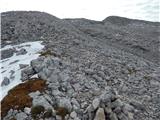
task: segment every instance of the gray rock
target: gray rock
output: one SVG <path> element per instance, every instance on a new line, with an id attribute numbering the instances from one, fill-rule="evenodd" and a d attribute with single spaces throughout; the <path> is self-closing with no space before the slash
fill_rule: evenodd
<path id="1" fill-rule="evenodd" d="M 13 110 L 13 111 L 12 115 L 16 115 L 18 112 L 18 110 Z"/>
<path id="2" fill-rule="evenodd" d="M 23 112 L 19 113 L 14 117 L 18 120 L 25 120 L 28 116 Z"/>
<path id="3" fill-rule="evenodd" d="M 43 63 L 44 61 L 44 57 L 39 57 L 39 58 L 31 61 L 31 65 L 34 70 L 38 73 L 45 67 Z"/>
<path id="4" fill-rule="evenodd" d="M 31 110 L 31 108 L 27 107 L 26 108 L 25 106 L 24 111 L 26 114 L 30 114 Z"/>
<path id="5" fill-rule="evenodd" d="M 98 70 L 98 74 L 101 78 L 105 79 L 106 77 L 107 76 L 103 73 L 105 72 L 99 71 Z"/>
<path id="6" fill-rule="evenodd" d="M 3 82 L 2 80 L 1 86 L 5 86 L 9 84 L 10 82 L 10 80 L 6 77 L 4 77 Z"/>
<path id="7" fill-rule="evenodd" d="M 12 69 L 9 73 L 11 74 L 10 77 L 14 75 L 13 74 L 16 72 L 13 70 Z"/>
<path id="8" fill-rule="evenodd" d="M 49 82 L 47 83 L 48 85 L 48 89 L 49 87 L 52 91 L 52 93 L 54 96 L 55 90 L 58 90 L 59 84 L 59 82 L 57 81 L 53 82 Z"/>
<path id="9" fill-rule="evenodd" d="M 145 110 L 145 106 L 141 103 L 137 101 L 133 100 L 131 102 L 130 100 L 130 105 L 131 105 L 137 109 L 140 110 Z"/>
<path id="10" fill-rule="evenodd" d="M 77 117 L 77 113 L 74 111 L 70 113 L 70 117 L 74 119 L 75 118 Z"/>
<path id="11" fill-rule="evenodd" d="M 100 104 L 100 102 L 99 98 L 95 98 L 92 102 L 92 103 L 94 110 L 98 108 Z"/>
<path id="12" fill-rule="evenodd" d="M 30 65 L 26 64 L 19 64 L 20 69 L 22 69 Z"/>
<path id="13" fill-rule="evenodd" d="M 159 87 L 160 85 L 160 81 L 156 80 L 150 80 L 150 85 L 154 87 Z"/>
<path id="14" fill-rule="evenodd" d="M 56 120 L 63 120 L 61 116 L 57 115 L 56 116 Z"/>
<path id="15" fill-rule="evenodd" d="M 74 97 L 73 99 L 72 97 L 71 102 L 73 106 L 73 110 L 75 108 L 76 109 L 80 109 L 80 105 L 76 99 Z"/>
<path id="16" fill-rule="evenodd" d="M 70 120 L 71 119 L 68 113 L 65 117 L 65 120 Z"/>
<path id="17" fill-rule="evenodd" d="M 11 64 L 15 64 L 15 63 L 19 62 L 19 60 L 15 60 L 9 63 L 11 66 Z"/>
<path id="18" fill-rule="evenodd" d="M 17 50 L 13 49 L 9 48 L 11 49 L 2 50 L 1 53 L 1 60 L 9 58 L 13 56 L 13 55 L 16 51 Z"/>
<path id="19" fill-rule="evenodd" d="M 58 82 L 59 76 L 58 77 L 59 70 L 57 69 L 51 72 L 53 73 L 46 79 L 49 81 L 55 83 L 53 82 Z M 43 76 L 40 75 L 42 73 L 38 73 L 40 74 L 38 75 L 43 78 Z M 46 77 L 48 77 L 44 74 L 43 72 L 44 77 Z"/>
<path id="20" fill-rule="evenodd" d="M 122 107 L 123 105 L 122 101 L 119 99 L 115 100 L 113 103 L 112 101 L 111 108 Z"/>
<path id="21" fill-rule="evenodd" d="M 94 73 L 95 72 L 91 69 L 86 69 L 85 71 L 86 75 L 93 75 Z"/>
<path id="22" fill-rule="evenodd" d="M 16 55 L 22 55 L 27 54 L 27 53 L 26 49 L 23 48 L 21 49 L 18 51 L 17 51 Z"/>
<path id="23" fill-rule="evenodd" d="M 44 71 L 46 70 L 43 70 L 38 73 L 38 77 L 44 80 L 47 80 L 48 78 L 45 73 Z"/>
<path id="24" fill-rule="evenodd" d="M 84 112 L 84 113 L 89 112 L 87 113 L 91 113 L 95 110 L 94 109 L 92 105 L 91 103 L 86 109 Z"/>
<path id="25" fill-rule="evenodd" d="M 134 113 L 129 112 L 128 111 L 127 116 L 129 120 L 133 120 L 134 118 Z"/>
<path id="26" fill-rule="evenodd" d="M 109 107 L 105 107 L 105 111 L 107 114 L 111 114 L 112 113 L 112 109 Z"/>
<path id="27" fill-rule="evenodd" d="M 32 68 L 32 67 L 29 66 L 27 67 L 21 71 L 21 80 L 24 81 L 28 79 L 35 74 L 35 72 Z"/>
<path id="28" fill-rule="evenodd" d="M 81 89 L 81 85 L 78 83 L 77 83 L 73 85 L 75 91 L 79 91 Z"/>
<path id="29" fill-rule="evenodd" d="M 34 92 L 29 93 L 29 96 L 33 98 L 40 95 L 41 93 L 38 91 Z"/>
<path id="30" fill-rule="evenodd" d="M 50 118 L 46 118 L 43 120 L 55 120 L 57 119 L 52 117 Z"/>
<path id="31" fill-rule="evenodd" d="M 124 104 L 123 109 L 124 114 L 126 112 L 132 112 L 133 113 L 135 108 L 132 106 L 128 104 Z"/>
<path id="32" fill-rule="evenodd" d="M 112 93 L 111 92 L 103 91 L 105 92 L 101 94 L 103 95 L 100 96 L 101 101 L 104 103 L 112 102 L 111 101 L 112 97 Z"/>
<path id="33" fill-rule="evenodd" d="M 53 107 L 52 106 L 45 97 L 41 95 L 39 91 L 35 91 L 37 92 L 33 92 L 28 95 L 33 98 L 32 103 L 33 106 L 40 105 L 41 105 L 47 109 L 52 109 Z"/>
<path id="34" fill-rule="evenodd" d="M 81 103 L 81 108 L 85 108 L 89 105 L 88 104 L 85 100 L 85 102 Z"/>
<path id="35" fill-rule="evenodd" d="M 118 114 L 122 112 L 122 108 L 121 107 L 117 107 L 112 111 L 117 114 Z"/>
<path id="36" fill-rule="evenodd" d="M 118 114 L 117 115 L 118 119 L 121 120 L 129 120 L 127 116 L 123 113 L 122 112 Z"/>
<path id="37" fill-rule="evenodd" d="M 104 109 L 103 108 L 99 108 L 96 113 L 94 120 L 105 120 L 105 116 Z"/>
<path id="38" fill-rule="evenodd" d="M 73 120 L 81 120 L 81 119 L 77 117 Z"/>
<path id="39" fill-rule="evenodd" d="M 52 91 L 52 95 L 54 95 L 56 97 L 65 97 L 65 94 L 60 91 L 56 89 L 53 89 Z"/>
<path id="40" fill-rule="evenodd" d="M 43 95 L 48 102 L 52 105 L 55 105 L 55 98 L 54 98 L 48 94 L 45 94 Z"/>
<path id="41" fill-rule="evenodd" d="M 13 115 L 13 111 L 15 110 L 11 109 L 8 111 L 8 115 Z"/>
<path id="42" fill-rule="evenodd" d="M 12 109 L 10 109 L 5 117 L 3 117 L 3 120 L 8 120 L 12 118 L 14 116 L 16 116 L 14 115 L 18 113 L 14 113 L 14 110 Z"/>
<path id="43" fill-rule="evenodd" d="M 109 116 L 110 120 L 118 120 L 118 119 L 115 113 L 112 112 Z"/>
<path id="44" fill-rule="evenodd" d="M 71 102 L 69 99 L 65 98 L 60 98 L 62 99 L 58 99 L 58 105 L 59 107 L 63 107 L 67 109 L 68 109 L 69 113 L 70 112 L 72 111 L 72 107 Z"/>

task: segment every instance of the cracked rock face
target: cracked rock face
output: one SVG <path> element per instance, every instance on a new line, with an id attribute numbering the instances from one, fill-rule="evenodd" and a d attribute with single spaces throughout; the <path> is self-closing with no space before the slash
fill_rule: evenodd
<path id="1" fill-rule="evenodd" d="M 4 118 L 4 120 L 17 119 L 25 119 L 30 120 L 34 119 L 57 120 L 148 120 L 158 120 L 160 115 L 159 87 L 160 83 L 159 78 L 160 71 L 157 47 L 158 42 L 156 41 L 159 33 L 158 28 L 160 24 L 150 22 L 134 20 L 113 16 L 108 18 L 103 21 L 94 21 L 83 19 L 58 19 L 48 14 L 36 12 L 11 12 L 2 14 L 7 15 L 1 19 L 6 21 L 2 23 L 2 45 L 6 45 L 8 43 L 4 40 L 11 38 L 13 44 L 26 41 L 29 37 L 33 40 L 42 40 L 45 47 L 39 58 L 32 60 L 30 66 L 20 65 L 23 69 L 21 76 L 22 76 L 22 81 L 27 82 L 32 76 L 37 75 L 38 79 L 45 80 L 47 87 L 42 91 L 35 91 L 28 94 L 32 100 L 32 107 L 24 106 L 24 109 L 10 109 Z M 6 37 L 8 25 L 7 22 L 14 28 L 14 33 L 13 35 L 12 30 L 8 29 L 8 34 Z M 25 50 L 21 50 L 20 54 L 25 54 Z M 24 22 L 23 24 L 19 22 L 19 17 Z M 7 79 L 4 84 L 8 84 Z M 19 32 L 23 29 L 24 33 Z M 8 56 L 12 55 L 10 52 Z M 10 22 L 11 19 L 14 22 Z"/>

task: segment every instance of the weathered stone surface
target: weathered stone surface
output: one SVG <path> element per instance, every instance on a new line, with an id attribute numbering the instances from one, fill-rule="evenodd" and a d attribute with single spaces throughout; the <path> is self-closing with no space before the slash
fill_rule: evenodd
<path id="1" fill-rule="evenodd" d="M 123 105 L 122 101 L 119 99 L 115 100 L 117 101 L 112 102 L 111 107 L 111 108 L 122 107 Z"/>
<path id="2" fill-rule="evenodd" d="M 94 109 L 97 109 L 98 108 L 100 104 L 100 100 L 97 98 L 95 98 L 92 103 Z"/>
<path id="3" fill-rule="evenodd" d="M 128 120 L 128 118 L 124 113 L 120 113 L 116 116 L 121 120 Z"/>
<path id="4" fill-rule="evenodd" d="M 47 109 L 52 109 L 53 107 L 52 106 L 47 100 L 44 96 L 37 94 L 37 91 L 35 94 L 31 93 L 29 95 L 33 98 L 32 103 L 33 106 L 40 105 L 41 105 Z"/>
<path id="5" fill-rule="evenodd" d="M 111 113 L 109 116 L 110 120 L 118 120 L 118 119 L 115 113 Z"/>
<path id="6" fill-rule="evenodd" d="M 1 86 L 5 86 L 9 84 L 10 82 L 10 80 L 6 77 L 4 77 L 3 82 L 2 80 Z"/>
<path id="7" fill-rule="evenodd" d="M 141 103 L 137 101 L 133 100 L 129 103 L 137 109 L 140 110 L 145 110 L 145 108 L 142 103 Z"/>
<path id="8" fill-rule="evenodd" d="M 26 64 L 19 64 L 20 69 L 22 69 L 30 65 Z"/>
<path id="9" fill-rule="evenodd" d="M 60 98 L 62 99 L 58 99 L 58 103 L 57 103 L 59 107 L 63 107 L 66 108 L 70 113 L 72 111 L 72 107 L 71 102 L 69 99 L 65 98 Z"/>
<path id="10" fill-rule="evenodd" d="M 4 59 L 10 58 L 9 57 L 13 56 L 13 54 L 17 51 L 14 49 L 5 49 L 7 50 L 2 50 L 1 53 L 1 57 L 2 61 Z"/>
<path id="11" fill-rule="evenodd" d="M 40 95 L 41 93 L 38 91 L 34 92 L 33 92 L 28 95 L 31 96 L 33 98 Z"/>
<path id="12" fill-rule="evenodd" d="M 100 96 L 102 102 L 106 103 L 111 102 L 112 96 L 112 92 L 107 91 L 103 91 L 105 92 Z"/>
<path id="13" fill-rule="evenodd" d="M 19 113 L 14 117 L 18 120 L 23 120 L 27 119 L 28 116 L 23 112 Z"/>
<path id="14" fill-rule="evenodd" d="M 27 107 L 26 108 L 25 106 L 24 111 L 26 114 L 30 114 L 31 110 L 31 108 Z"/>
<path id="15" fill-rule="evenodd" d="M 24 81 L 30 79 L 30 77 L 34 75 L 35 73 L 36 72 L 32 69 L 33 68 L 29 66 L 27 67 L 21 71 L 21 80 Z"/>
<path id="16" fill-rule="evenodd" d="M 38 73 L 44 68 L 43 61 L 44 61 L 44 57 L 39 57 L 39 58 L 31 61 L 31 65 L 34 70 Z"/>
<path id="17" fill-rule="evenodd" d="M 105 120 L 105 116 L 104 109 L 103 108 L 99 108 L 96 113 L 94 120 Z"/>
<path id="18" fill-rule="evenodd" d="M 74 119 L 75 118 L 77 117 L 77 113 L 74 111 L 70 113 L 70 117 Z"/>
<path id="19" fill-rule="evenodd" d="M 27 54 L 27 53 L 26 49 L 23 48 L 21 49 L 18 51 L 17 51 L 16 55 L 22 55 Z"/>
<path id="20" fill-rule="evenodd" d="M 56 116 L 56 120 L 63 120 L 61 116 L 57 115 Z"/>
<path id="21" fill-rule="evenodd" d="M 75 110 L 79 110 L 80 109 L 80 105 L 76 99 L 74 98 L 71 99 L 71 103 L 73 106 L 74 111 Z"/>
<path id="22" fill-rule="evenodd" d="M 135 109 L 134 107 L 128 104 L 126 104 L 123 106 L 123 110 L 125 114 L 125 111 L 132 112 L 133 113 Z"/>

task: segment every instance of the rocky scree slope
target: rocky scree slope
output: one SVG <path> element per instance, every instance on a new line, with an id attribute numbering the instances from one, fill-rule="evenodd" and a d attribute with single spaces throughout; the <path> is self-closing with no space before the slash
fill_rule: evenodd
<path id="1" fill-rule="evenodd" d="M 25 42 L 29 40 L 32 41 L 41 40 L 46 47 L 38 59 L 32 61 L 30 66 L 25 69 L 22 73 L 22 81 L 28 81 L 32 75 L 38 74 L 38 79 L 45 80 L 47 85 L 43 91 L 34 91 L 27 92 L 31 99 L 32 104 L 28 106 L 23 106 L 20 110 L 14 106 L 11 106 L 8 111 L 4 113 L 3 118 L 4 120 L 13 119 L 21 120 L 28 119 L 49 119 L 54 120 L 58 119 L 80 120 L 78 119 L 87 120 L 144 120 L 148 119 L 153 120 L 158 120 L 160 115 L 160 83 L 159 52 L 158 50 L 159 40 L 158 41 L 160 23 L 149 22 L 136 20 L 132 20 L 125 18 L 111 16 L 102 21 L 94 21 L 83 19 L 59 19 L 46 13 L 38 12 L 30 12 L 21 11 L 17 12 L 10 12 L 2 13 L 2 46 L 9 44 L 17 44 Z M 2 101 L 2 106 L 5 101 L 7 96 Z M 7 54 L 6 52 L 2 54 Z"/>

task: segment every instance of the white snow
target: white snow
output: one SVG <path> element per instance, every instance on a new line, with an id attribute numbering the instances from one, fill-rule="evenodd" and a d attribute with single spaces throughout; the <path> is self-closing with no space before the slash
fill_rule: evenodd
<path id="1" fill-rule="evenodd" d="M 8 91 L 18 84 L 22 83 L 21 78 L 21 71 L 24 69 L 20 69 L 19 64 L 30 64 L 30 61 L 37 58 L 39 56 L 39 52 L 43 49 L 44 46 L 40 43 L 42 43 L 41 41 L 38 41 L 34 42 L 28 42 L 17 45 L 12 45 L 14 46 L 8 45 L 0 49 L 3 50 L 5 50 L 11 48 L 16 48 L 14 49 L 19 50 L 23 48 L 26 49 L 27 53 L 28 54 L 20 55 L 16 55 L 16 53 L 14 53 L 14 55 L 12 57 L 1 60 L 0 61 L 0 92 L 0 101 L 7 95 Z M 3 86 L 1 86 L 2 80 L 3 82 L 4 77 L 5 77 L 9 78 L 10 82 L 9 85 Z M 11 70 L 15 71 L 15 73 L 13 74 L 11 74 Z M 13 63 L 11 62 L 17 61 L 18 59 L 18 62 Z M 10 64 L 11 63 L 13 64 Z"/>

